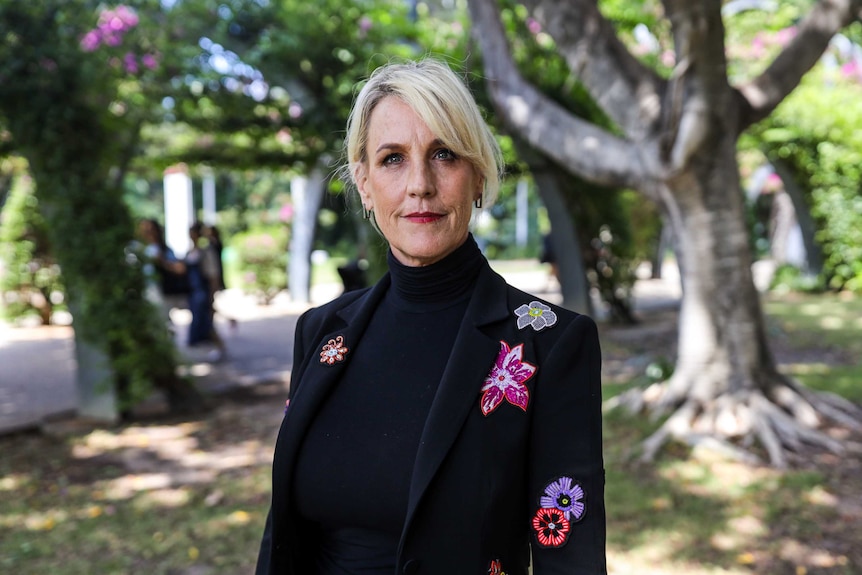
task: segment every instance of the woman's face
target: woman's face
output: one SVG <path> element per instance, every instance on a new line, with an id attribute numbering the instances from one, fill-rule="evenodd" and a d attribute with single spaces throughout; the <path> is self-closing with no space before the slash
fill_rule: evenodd
<path id="1" fill-rule="evenodd" d="M 369 118 L 366 162 L 357 166 L 354 175 L 364 208 L 373 210 L 377 225 L 389 243 L 394 256 L 405 266 L 424 266 L 437 262 L 460 246 L 466 239 L 474 200 L 481 197 L 483 182 L 478 172 L 470 162 L 457 156 L 446 147 L 410 107 L 397 97 L 389 96 L 380 101 Z"/>

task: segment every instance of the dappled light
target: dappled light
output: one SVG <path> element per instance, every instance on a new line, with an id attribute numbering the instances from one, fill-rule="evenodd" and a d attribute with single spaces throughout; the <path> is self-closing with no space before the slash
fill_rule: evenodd
<path id="1" fill-rule="evenodd" d="M 270 0 L 110 2 L 0 0 L 0 304 L 10 323 L 0 328 L 0 573 L 82 575 L 241 575 L 253 572 L 271 499 L 273 455 L 296 353 L 318 351 L 292 338 L 301 313 L 353 288 L 341 271 L 357 271 L 356 286 L 370 284 L 384 271 L 387 245 L 365 223 L 338 169 L 350 103 L 373 69 L 387 61 L 436 53 L 464 75 L 504 153 L 506 166 L 498 200 L 475 210 L 474 238 L 505 280 L 536 298 L 593 316 L 600 330 L 609 575 L 846 575 L 862 572 L 862 280 L 859 209 L 862 64 L 859 1 L 599 2 L 595 1 L 275 2 Z M 219 276 L 196 307 L 159 277 L 170 250 L 187 281 L 197 259 L 182 256 L 190 222 L 198 219 L 222 230 L 204 242 L 218 253 Z M 170 230 L 159 243 L 133 237 L 136 224 L 150 216 Z M 526 330 L 523 353 L 544 352 L 544 338 Z M 557 250 L 553 259 L 537 254 L 545 236 Z M 202 318 L 212 320 L 198 342 L 192 337 Z M 425 495 L 406 533 L 421 523 Z"/>

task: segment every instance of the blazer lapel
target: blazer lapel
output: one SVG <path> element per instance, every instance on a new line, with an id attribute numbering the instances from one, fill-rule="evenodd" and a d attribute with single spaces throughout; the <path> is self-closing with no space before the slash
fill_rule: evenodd
<path id="1" fill-rule="evenodd" d="M 479 327 L 505 319 L 512 314 L 506 307 L 507 299 L 507 286 L 503 279 L 487 265 L 480 273 L 476 287 L 455 340 L 454 346 L 432 405 L 422 433 L 410 486 L 407 515 L 401 539 L 401 546 L 410 527 L 418 504 L 459 433 L 471 409 L 479 409 L 479 394 L 482 383 L 500 349 L 500 341 L 487 335 Z"/>
<path id="2" fill-rule="evenodd" d="M 333 327 L 325 326 L 328 331 L 307 349 L 305 358 L 294 358 L 305 362 L 295 372 L 302 383 L 291 400 L 279 432 L 276 448 L 278 465 L 273 470 L 273 483 L 282 487 L 273 490 L 273 517 L 290 517 L 289 509 L 292 478 L 290 470 L 294 468 L 296 457 L 305 434 L 324 400 L 338 380 L 352 357 L 350 351 L 344 356 L 344 360 L 329 364 L 321 363 L 319 353 L 330 340 L 341 336 L 344 344 L 350 350 L 361 338 L 379 302 L 391 282 L 387 274 L 369 292 L 336 313 L 339 318 Z M 274 524 L 274 541 L 284 536 L 277 532 Z M 296 334 L 298 338 L 306 334 Z"/>

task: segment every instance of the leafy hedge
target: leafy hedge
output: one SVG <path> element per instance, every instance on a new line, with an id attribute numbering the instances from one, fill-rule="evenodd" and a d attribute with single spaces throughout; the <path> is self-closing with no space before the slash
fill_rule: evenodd
<path id="1" fill-rule="evenodd" d="M 759 137 L 763 151 L 773 161 L 780 161 L 794 172 L 796 181 L 804 188 L 807 201 L 818 228 L 816 238 L 824 253 L 823 284 L 832 289 L 862 292 L 862 129 L 862 84 L 824 71 L 810 74 L 799 88 L 766 120 L 754 128 L 753 135 Z"/>
<path id="2" fill-rule="evenodd" d="M 10 320 L 16 320 L 36 313 L 44 325 L 51 323 L 56 298 L 64 294 L 60 269 L 51 254 L 47 224 L 39 211 L 38 200 L 34 194 L 31 178 L 25 174 L 14 178 L 11 191 L 0 215 L 0 260 L 5 268 L 0 276 L 0 293 L 3 315 Z"/>

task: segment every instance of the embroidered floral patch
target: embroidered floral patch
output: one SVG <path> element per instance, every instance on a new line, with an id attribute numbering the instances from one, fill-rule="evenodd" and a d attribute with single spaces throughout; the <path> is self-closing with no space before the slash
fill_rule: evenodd
<path id="1" fill-rule="evenodd" d="M 523 329 L 529 325 L 536 331 L 540 331 L 545 328 L 553 326 L 557 321 L 557 315 L 553 312 L 549 306 L 538 301 L 532 301 L 529 305 L 524 304 L 518 307 L 514 312 L 517 317 L 517 325 L 518 329 Z"/>
<path id="2" fill-rule="evenodd" d="M 523 351 L 523 343 L 511 348 L 505 341 L 501 341 L 501 349 L 490 372 L 486 377 L 481 391 L 483 392 L 480 402 L 482 413 L 486 416 L 492 412 L 505 400 L 517 407 L 526 411 L 529 400 L 529 391 L 524 382 L 532 377 L 537 368 L 532 364 L 522 361 Z"/>
<path id="3" fill-rule="evenodd" d="M 559 547 L 566 544 L 570 530 L 570 523 L 565 517 L 562 511 L 556 508 L 540 508 L 532 520 L 532 526 L 536 534 L 538 542 L 542 547 Z"/>
<path id="4" fill-rule="evenodd" d="M 343 345 L 343 337 L 340 335 L 334 339 L 330 339 L 326 345 L 324 345 L 320 354 L 320 362 L 325 364 L 332 365 L 337 362 L 343 361 L 349 349 Z"/>
<path id="5" fill-rule="evenodd" d="M 539 499 L 539 508 L 532 520 L 532 525 L 540 545 L 546 547 L 560 547 L 567 542 L 572 524 L 581 520 L 586 512 L 585 501 L 586 495 L 581 485 L 570 477 L 562 476 L 547 485 L 542 495 Z"/>
<path id="6" fill-rule="evenodd" d="M 573 522 L 577 522 L 583 517 L 585 510 L 585 494 L 583 489 L 580 484 L 576 482 L 570 477 L 563 476 L 548 485 L 540 499 L 540 505 L 544 508 L 548 508 L 553 507 L 563 512 L 567 520 Z"/>
<path id="7" fill-rule="evenodd" d="M 491 561 L 488 571 L 489 575 L 507 575 L 502 570 L 501 561 L 498 559 Z"/>

